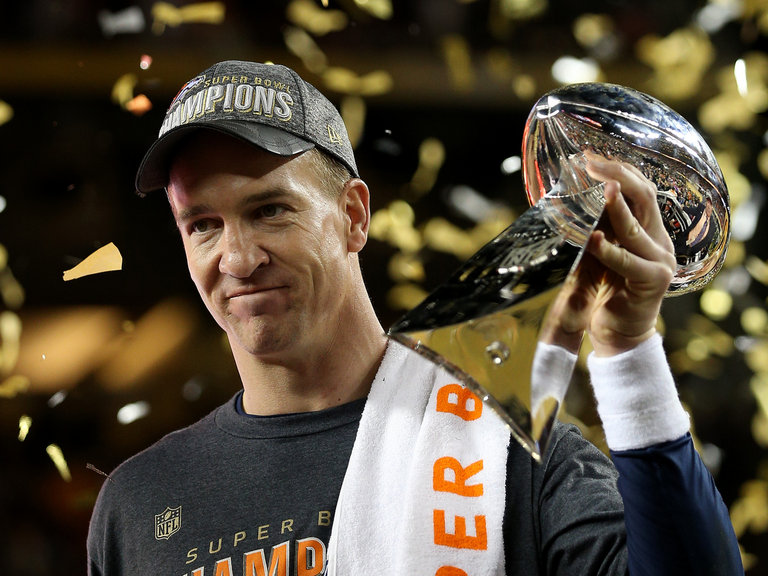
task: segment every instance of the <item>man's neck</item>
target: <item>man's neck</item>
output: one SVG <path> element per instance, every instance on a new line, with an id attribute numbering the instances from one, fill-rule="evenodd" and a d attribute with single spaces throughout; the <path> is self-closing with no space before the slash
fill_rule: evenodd
<path id="1" fill-rule="evenodd" d="M 372 310 L 361 317 L 345 325 L 355 329 L 340 331 L 324 345 L 292 355 L 278 355 L 267 359 L 256 357 L 241 349 L 233 348 L 236 364 L 244 386 L 243 407 L 248 414 L 269 415 L 316 411 L 340 405 L 367 396 L 386 349 L 386 337 Z"/>

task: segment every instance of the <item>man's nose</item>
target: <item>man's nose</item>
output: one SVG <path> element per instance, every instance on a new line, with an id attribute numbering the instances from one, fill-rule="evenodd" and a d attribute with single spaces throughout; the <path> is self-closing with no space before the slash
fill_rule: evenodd
<path id="1" fill-rule="evenodd" d="M 269 254 L 259 243 L 257 238 L 238 228 L 232 228 L 225 230 L 222 239 L 222 252 L 219 262 L 220 273 L 239 278 L 247 278 L 258 268 L 269 262 Z"/>

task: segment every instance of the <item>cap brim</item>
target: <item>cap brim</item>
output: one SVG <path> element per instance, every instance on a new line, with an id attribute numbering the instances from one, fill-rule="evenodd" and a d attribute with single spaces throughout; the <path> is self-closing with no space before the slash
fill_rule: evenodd
<path id="1" fill-rule="evenodd" d="M 196 123 L 180 126 L 168 132 L 153 143 L 142 160 L 137 173 L 135 182 L 137 193 L 144 194 L 166 187 L 168 183 L 170 163 L 180 142 L 196 131 L 209 130 L 220 132 L 240 139 L 272 153 L 282 156 L 291 156 L 313 149 L 316 145 L 292 134 L 268 125 L 221 120 L 204 123 Z"/>

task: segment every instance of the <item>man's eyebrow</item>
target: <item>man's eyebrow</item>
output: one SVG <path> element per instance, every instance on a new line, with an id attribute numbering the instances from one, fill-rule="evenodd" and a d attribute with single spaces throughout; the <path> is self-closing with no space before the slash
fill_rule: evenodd
<path id="1" fill-rule="evenodd" d="M 283 189 L 271 189 L 248 195 L 238 203 L 238 208 L 244 208 L 251 205 L 267 202 L 274 200 L 287 198 L 292 196 L 290 191 Z"/>
<path id="2" fill-rule="evenodd" d="M 242 209 L 252 205 L 271 201 L 277 199 L 287 198 L 292 196 L 291 192 L 283 189 L 270 189 L 262 192 L 251 194 L 242 199 L 238 204 L 238 208 Z M 209 204 L 203 203 L 183 208 L 177 212 L 176 219 L 180 222 L 188 221 L 204 214 L 215 212 L 215 209 Z"/>
<path id="3" fill-rule="evenodd" d="M 200 204 L 184 208 L 176 212 L 176 220 L 180 222 L 187 221 L 196 217 L 202 214 L 209 213 L 212 211 L 212 207 L 207 204 Z"/>

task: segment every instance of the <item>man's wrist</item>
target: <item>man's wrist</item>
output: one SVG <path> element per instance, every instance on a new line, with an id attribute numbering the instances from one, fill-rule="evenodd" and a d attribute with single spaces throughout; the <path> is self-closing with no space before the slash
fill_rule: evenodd
<path id="1" fill-rule="evenodd" d="M 639 346 L 657 334 L 655 327 L 651 327 L 647 332 L 637 336 L 618 338 L 614 337 L 610 343 L 603 343 L 592 337 L 592 344 L 594 353 L 596 357 L 606 358 L 616 356 L 634 350 Z"/>
<path id="2" fill-rule="evenodd" d="M 611 357 L 600 357 L 593 353 L 588 358 L 588 365 L 599 412 L 609 448 L 613 450 L 623 450 L 641 448 L 678 438 L 686 433 L 690 426 L 689 418 L 679 400 L 675 383 L 664 352 L 661 335 L 655 334 L 634 348 Z"/>

